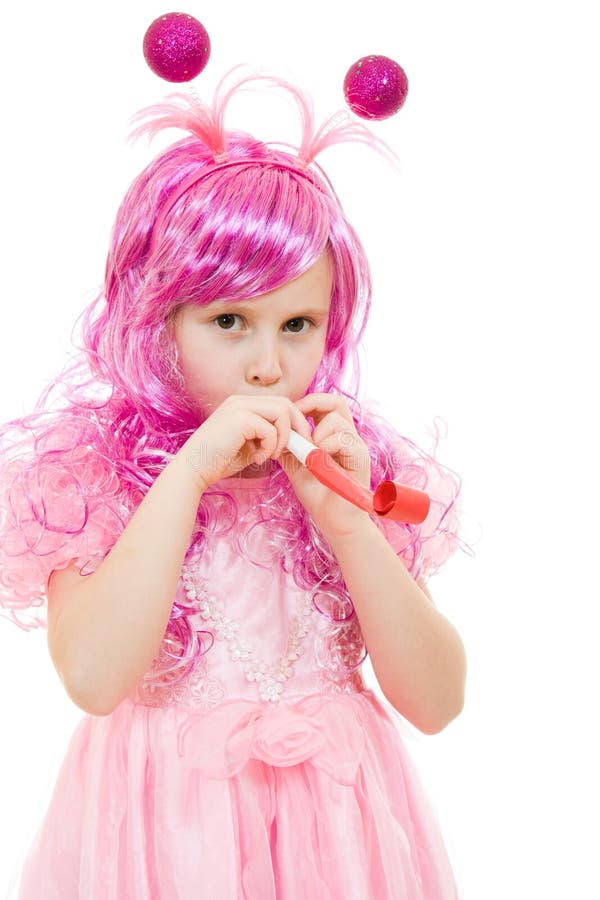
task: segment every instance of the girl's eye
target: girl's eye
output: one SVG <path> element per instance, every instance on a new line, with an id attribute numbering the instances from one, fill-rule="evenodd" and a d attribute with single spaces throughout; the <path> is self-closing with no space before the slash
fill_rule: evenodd
<path id="1" fill-rule="evenodd" d="M 218 324 L 219 330 L 233 330 L 234 319 L 241 318 L 238 314 L 224 314 L 215 318 L 213 321 Z M 298 327 L 303 322 L 309 325 L 311 324 L 310 320 L 304 317 L 298 317 L 287 321 L 286 326 L 291 326 L 291 333 L 300 334 L 305 333 L 308 329 L 299 330 Z"/>
<path id="2" fill-rule="evenodd" d="M 215 318 L 213 321 L 219 324 L 219 330 L 231 330 L 231 321 L 238 317 L 233 314 L 225 314 Z M 225 323 L 225 327 L 221 328 L 220 323 Z"/>
<path id="3" fill-rule="evenodd" d="M 303 317 L 299 317 L 297 318 L 291 319 L 285 324 L 288 326 L 292 325 L 292 333 L 303 333 L 308 330 L 308 328 L 301 330 L 303 331 L 297 330 L 299 324 L 301 328 L 301 323 L 307 323 L 307 325 L 311 325 L 310 320 Z"/>

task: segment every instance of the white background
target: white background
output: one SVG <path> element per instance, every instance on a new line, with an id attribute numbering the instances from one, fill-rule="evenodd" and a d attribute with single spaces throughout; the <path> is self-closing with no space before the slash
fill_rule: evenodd
<path id="1" fill-rule="evenodd" d="M 598 57 L 592 3 L 512 0 L 493 5 L 467 0 L 284 3 L 238 0 L 184 7 L 203 21 L 213 41 L 212 58 L 196 85 L 208 97 L 224 70 L 241 61 L 294 77 L 315 95 L 318 119 L 343 106 L 342 79 L 352 61 L 371 52 L 395 57 L 410 79 L 409 98 L 399 116 L 371 127 L 397 150 L 403 165 L 399 175 L 364 145 L 334 147 L 320 156 L 370 254 L 375 288 L 363 394 L 377 398 L 399 430 L 426 446 L 436 416 L 449 426 L 437 456 L 464 477 L 465 522 L 476 556 L 457 555 L 429 585 L 439 608 L 458 628 L 467 648 L 469 668 L 466 709 L 443 733 L 429 738 L 416 732 L 410 747 L 439 816 L 464 900 L 594 899 L 600 895 L 596 719 L 597 705 L 597 545 L 598 469 L 596 460 L 597 328 L 591 324 L 598 295 Z M 133 175 L 154 155 L 154 147 L 125 145 L 129 115 L 170 91 L 146 67 L 141 51 L 142 35 L 153 18 L 171 9 L 160 3 L 34 3 L 10 5 L 3 15 L 3 290 L 0 332 L 0 421 L 24 414 L 66 358 L 72 324 L 101 281 L 109 231 L 119 200 Z M 25 633 L 0 618 L 3 738 L 0 753 L 0 892 L 8 891 L 44 810 L 70 735 L 83 714 L 66 696 L 48 657 L 44 632 Z M 258 98 L 231 107 L 229 123 L 274 140 L 296 140 L 298 124 L 281 99 Z"/>

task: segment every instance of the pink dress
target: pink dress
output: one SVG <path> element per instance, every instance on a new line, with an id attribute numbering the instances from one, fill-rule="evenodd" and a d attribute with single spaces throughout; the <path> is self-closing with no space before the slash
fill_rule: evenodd
<path id="1" fill-rule="evenodd" d="M 319 634 L 325 623 L 306 595 L 281 568 L 244 560 L 229 539 L 213 537 L 202 559 L 186 561 L 178 590 L 201 601 L 197 628 L 214 633 L 214 643 L 184 684 L 150 687 L 145 679 L 109 716 L 84 716 L 71 739 L 46 813 L 22 871 L 19 900 L 356 900 L 456 900 L 458 894 L 435 814 L 425 795 L 401 735 L 402 718 L 365 687 L 360 668 L 342 682 L 333 682 L 318 661 Z M 227 487 L 251 515 L 253 493 L 266 479 L 227 478 Z"/>

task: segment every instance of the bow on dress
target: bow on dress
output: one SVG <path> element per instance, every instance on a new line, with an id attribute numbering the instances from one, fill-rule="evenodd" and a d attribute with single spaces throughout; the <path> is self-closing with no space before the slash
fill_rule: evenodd
<path id="1" fill-rule="evenodd" d="M 264 704 L 242 699 L 226 702 L 207 712 L 193 713 L 179 726 L 177 736 L 178 752 L 185 765 L 201 770 L 210 778 L 224 779 L 236 775 L 251 758 L 279 767 L 291 766 L 308 761 L 328 774 L 340 784 L 354 784 L 365 747 L 365 733 L 356 709 L 349 700 L 330 696 L 315 695 L 303 698 L 294 704 Z"/>

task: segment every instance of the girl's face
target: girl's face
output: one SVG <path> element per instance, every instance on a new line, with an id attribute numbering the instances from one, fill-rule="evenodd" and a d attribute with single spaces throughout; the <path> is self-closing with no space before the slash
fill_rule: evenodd
<path id="1" fill-rule="evenodd" d="M 294 402 L 304 396 L 319 366 L 324 351 L 332 286 L 332 273 L 329 255 L 325 250 L 316 263 L 303 274 L 279 288 L 249 300 L 235 301 L 215 301 L 203 306 L 185 302 L 176 312 L 173 321 L 173 333 L 178 350 L 179 364 L 187 391 L 203 414 L 209 416 L 229 395 L 284 395 Z"/>

